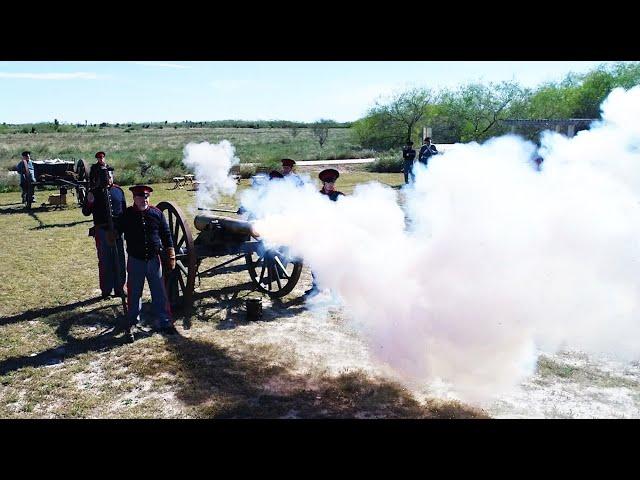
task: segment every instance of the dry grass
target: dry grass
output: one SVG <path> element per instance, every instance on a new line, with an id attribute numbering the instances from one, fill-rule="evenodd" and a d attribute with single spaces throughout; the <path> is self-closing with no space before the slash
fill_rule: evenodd
<path id="1" fill-rule="evenodd" d="M 90 224 L 76 206 L 54 211 L 39 209 L 27 214 L 18 203 L 19 193 L 0 194 L 0 265 L 3 281 L 0 287 L 0 417 L 5 418 L 412 418 L 485 418 L 485 413 L 455 402 L 418 402 L 407 390 L 393 381 L 357 367 L 338 373 L 322 370 L 308 371 L 299 365 L 304 347 L 297 348 L 295 342 L 307 338 L 302 330 L 307 313 L 298 298 L 311 282 L 307 269 L 295 290 L 280 302 L 266 302 L 263 322 L 246 322 L 241 306 L 245 296 L 253 294 L 245 270 L 203 279 L 196 289 L 195 309 L 190 317 L 176 317 L 180 337 L 169 339 L 154 334 L 128 345 L 120 334 L 102 333 L 113 325 L 120 310 L 119 301 L 97 299 L 97 265 L 93 239 L 86 236 Z M 355 172 L 341 176 L 339 187 L 348 194 L 355 184 L 374 179 L 396 186 L 401 184 L 401 176 Z M 183 190 L 170 190 L 170 185 L 155 185 L 153 201 L 170 200 L 180 204 L 187 215 L 194 193 Z M 226 198 L 219 204 L 223 209 L 235 206 L 234 199 Z M 273 336 L 277 328 L 292 335 Z M 332 328 L 340 324 L 339 318 L 326 325 Z"/>

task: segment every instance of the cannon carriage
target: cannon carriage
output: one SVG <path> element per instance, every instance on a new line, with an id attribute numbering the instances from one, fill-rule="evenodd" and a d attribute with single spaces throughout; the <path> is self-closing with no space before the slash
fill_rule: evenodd
<path id="1" fill-rule="evenodd" d="M 37 188 L 42 189 L 46 186 L 55 186 L 59 188 L 61 196 L 66 194 L 69 189 L 76 197 L 77 202 L 80 206 L 85 202 L 89 179 L 89 166 L 82 158 L 76 162 L 56 159 L 54 160 L 33 160 L 35 183 L 30 184 L 33 191 Z M 32 208 L 32 195 L 27 195 L 25 199 L 25 205 L 28 210 Z"/>
<path id="2" fill-rule="evenodd" d="M 255 233 L 250 222 L 211 214 L 197 215 L 194 219 L 194 225 L 199 233 L 194 237 L 181 209 L 172 202 L 165 201 L 157 205 L 167 220 L 176 252 L 176 268 L 170 272 L 165 272 L 165 284 L 172 309 L 187 309 L 192 307 L 196 278 L 209 277 L 227 271 L 234 262 L 236 270 L 248 270 L 250 278 L 256 290 L 275 298 L 280 298 L 290 293 L 295 287 L 300 277 L 303 265 L 301 259 L 291 258 L 285 248 L 268 249 Z M 229 256 L 233 257 L 201 272 L 201 264 L 204 259 L 213 257 L 222 258 Z"/>

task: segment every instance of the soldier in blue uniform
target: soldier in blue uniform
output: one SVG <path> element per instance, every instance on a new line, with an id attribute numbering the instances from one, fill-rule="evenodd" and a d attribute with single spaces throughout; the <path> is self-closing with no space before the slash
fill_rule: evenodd
<path id="1" fill-rule="evenodd" d="M 34 190 L 33 185 L 36 181 L 33 164 L 30 151 L 25 151 L 21 153 L 22 158 L 15 168 L 20 175 L 20 185 L 22 192 L 22 203 L 26 202 L 28 196 L 31 195 L 31 203 L 35 203 Z"/>
<path id="2" fill-rule="evenodd" d="M 323 182 L 323 186 L 320 192 L 322 195 L 326 195 L 331 201 L 337 201 L 340 196 L 345 196 L 342 192 L 335 190 L 335 183 L 340 173 L 334 169 L 325 169 L 319 173 L 319 179 Z M 316 281 L 315 273 L 311 272 L 313 281 L 311 288 L 305 291 L 305 295 L 311 297 L 317 295 L 319 291 Z"/>
<path id="3" fill-rule="evenodd" d="M 125 271 L 125 259 L 122 232 L 118 230 L 119 221 L 127 207 L 124 193 L 120 187 L 113 182 L 112 173 L 104 167 L 100 175 L 103 180 L 97 180 L 97 186 L 88 192 L 86 200 L 82 208 L 82 213 L 86 216 L 93 214 L 94 225 L 89 231 L 89 236 L 94 236 L 95 240 L 98 259 L 99 277 L 100 288 L 104 299 L 108 298 L 113 290 L 118 297 L 124 297 Z M 111 212 L 113 220 L 114 232 L 109 231 L 109 202 L 111 206 Z M 103 181 L 106 185 L 101 186 L 99 181 Z"/>
<path id="4" fill-rule="evenodd" d="M 414 161 L 416 156 L 416 152 L 413 148 L 413 142 L 409 140 L 403 148 L 402 150 L 403 158 L 403 168 L 405 183 L 407 184 L 411 181 L 412 183 L 415 179 L 414 172 L 413 173 Z"/>
<path id="5" fill-rule="evenodd" d="M 418 157 L 419 162 L 427 166 L 430 158 L 434 155 L 438 154 L 437 148 L 431 142 L 431 137 L 424 137 L 423 144 L 420 149 Z"/>
<path id="6" fill-rule="evenodd" d="M 100 151 L 95 154 L 95 158 L 98 160 L 90 167 L 89 178 L 89 189 L 94 188 L 98 183 L 98 179 L 99 171 L 104 168 L 110 168 L 110 166 L 105 162 L 106 152 Z"/>
<path id="7" fill-rule="evenodd" d="M 167 221 L 159 209 L 149 204 L 149 197 L 153 189 L 145 185 L 137 185 L 130 188 L 133 194 L 134 205 L 127 208 L 120 222 L 121 228 L 125 235 L 128 257 L 127 265 L 128 315 L 128 327 L 136 326 L 142 306 L 141 298 L 146 277 L 148 282 L 152 298 L 152 306 L 156 317 L 156 327 L 162 334 L 176 334 L 177 332 L 173 324 L 169 301 L 163 280 L 160 252 L 165 249 L 169 261 L 168 269 L 173 270 L 176 264 L 176 257 L 173 242 Z"/>
<path id="8" fill-rule="evenodd" d="M 281 160 L 282 164 L 282 170 L 283 168 L 282 174 L 285 179 L 293 180 L 296 186 L 303 186 L 304 184 L 303 180 L 293 171 L 293 169 L 296 163 L 294 160 L 285 158 Z"/>

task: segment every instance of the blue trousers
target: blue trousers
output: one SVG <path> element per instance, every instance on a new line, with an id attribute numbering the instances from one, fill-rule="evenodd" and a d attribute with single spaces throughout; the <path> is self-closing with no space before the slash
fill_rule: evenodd
<path id="1" fill-rule="evenodd" d="M 171 312 L 168 298 L 162 276 L 162 267 L 159 255 L 150 260 L 142 260 L 129 256 L 127 261 L 128 317 L 130 325 L 134 325 L 137 321 L 142 307 L 142 301 L 141 297 L 143 291 L 145 278 L 147 279 L 151 293 L 153 310 L 156 317 L 156 324 L 161 327 L 166 326 L 171 324 Z"/>
<path id="2" fill-rule="evenodd" d="M 117 294 L 122 293 L 125 282 L 126 267 L 125 269 L 125 256 L 122 235 L 117 235 L 116 244 L 118 249 L 119 259 L 120 277 L 116 281 L 116 263 L 115 246 L 108 246 L 106 235 L 107 231 L 100 227 L 96 227 L 95 232 L 95 238 L 98 261 L 100 287 L 103 294 L 108 296 L 113 290 Z"/>
<path id="3" fill-rule="evenodd" d="M 403 168 L 404 176 L 405 183 L 407 184 L 415 181 L 415 177 L 413 169 L 414 165 L 414 161 L 412 160 L 404 160 Z"/>

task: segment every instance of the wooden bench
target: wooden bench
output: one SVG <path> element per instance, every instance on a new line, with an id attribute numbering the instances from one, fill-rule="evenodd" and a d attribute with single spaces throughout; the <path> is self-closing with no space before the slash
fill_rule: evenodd
<path id="1" fill-rule="evenodd" d="M 173 188 L 175 191 L 175 189 L 184 188 L 185 184 L 185 177 L 173 177 L 173 182 L 174 180 L 175 184 Z"/>

